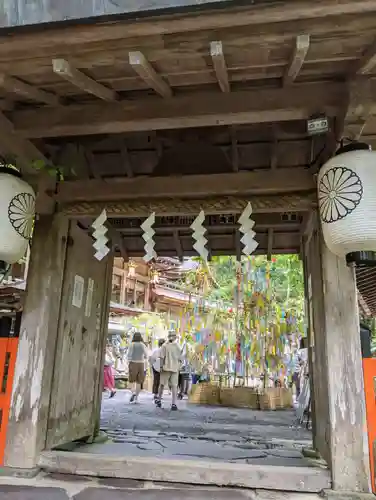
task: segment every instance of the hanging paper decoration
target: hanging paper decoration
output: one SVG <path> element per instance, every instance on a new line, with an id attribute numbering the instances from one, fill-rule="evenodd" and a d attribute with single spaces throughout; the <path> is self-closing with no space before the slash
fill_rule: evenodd
<path id="1" fill-rule="evenodd" d="M 106 235 L 107 231 L 107 227 L 104 225 L 107 220 L 107 215 L 105 210 L 103 210 L 99 217 L 93 222 L 92 227 L 94 230 L 93 237 L 95 240 L 93 246 L 96 251 L 94 257 L 99 261 L 103 260 L 104 257 L 111 251 L 107 244 L 109 240 Z"/>
<path id="2" fill-rule="evenodd" d="M 154 238 L 155 232 L 152 226 L 155 224 L 155 213 L 153 212 L 143 223 L 140 228 L 144 231 L 142 236 L 145 242 L 144 248 L 145 252 L 143 259 L 148 262 L 157 257 L 157 255 L 154 249 L 155 245 Z"/>
<path id="3" fill-rule="evenodd" d="M 240 225 L 239 231 L 244 234 L 240 241 L 244 244 L 243 250 L 243 254 L 247 256 L 251 255 L 256 249 L 258 244 L 254 238 L 256 234 L 253 230 L 253 227 L 255 223 L 251 218 L 252 212 L 252 208 L 251 203 L 248 203 L 246 207 L 240 217 L 238 221 Z"/>
<path id="4" fill-rule="evenodd" d="M 204 261 L 207 261 L 208 257 L 208 251 L 206 247 L 207 240 L 205 237 L 206 229 L 203 225 L 205 220 L 205 216 L 204 211 L 201 211 L 194 221 L 190 227 L 194 231 L 192 236 L 195 241 L 193 247 Z"/>

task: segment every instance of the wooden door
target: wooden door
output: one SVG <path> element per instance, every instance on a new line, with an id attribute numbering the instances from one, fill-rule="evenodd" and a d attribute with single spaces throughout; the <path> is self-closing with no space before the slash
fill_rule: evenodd
<path id="1" fill-rule="evenodd" d="M 63 283 L 63 291 L 58 324 L 58 331 L 47 433 L 46 448 L 50 449 L 58 445 L 92 435 L 97 422 L 99 399 L 102 391 L 98 388 L 102 380 L 102 365 L 108 314 L 108 281 L 112 268 L 112 259 L 108 257 L 101 262 L 95 261 L 91 238 L 72 221 L 70 228 L 66 264 Z"/>

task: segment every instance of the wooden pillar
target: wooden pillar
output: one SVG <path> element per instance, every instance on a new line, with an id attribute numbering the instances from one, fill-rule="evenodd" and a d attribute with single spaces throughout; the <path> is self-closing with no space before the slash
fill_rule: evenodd
<path id="1" fill-rule="evenodd" d="M 30 469 L 36 466 L 39 452 L 43 449 L 46 437 L 47 421 L 52 379 L 63 276 L 68 237 L 68 222 L 63 216 L 43 215 L 36 222 L 32 245 L 27 287 L 20 332 L 19 345 L 14 378 L 12 397 L 7 434 L 7 443 L 5 453 L 5 466 Z"/>
<path id="2" fill-rule="evenodd" d="M 309 275 L 308 259 L 306 253 L 308 250 L 304 236 L 302 237 L 301 252 L 301 258 L 303 266 L 304 285 L 305 305 L 305 311 L 307 326 L 308 354 L 308 361 L 309 365 L 308 369 L 310 386 L 310 405 L 313 445 L 314 449 L 317 449 L 316 442 L 317 429 L 316 428 L 316 417 L 314 380 L 313 373 L 314 369 L 312 356 L 313 352 L 312 346 L 313 342 L 313 327 L 312 294 L 312 288 L 311 279 Z"/>
<path id="3" fill-rule="evenodd" d="M 307 261 L 308 289 L 311 296 L 311 340 L 314 396 L 315 400 L 315 445 L 330 467 L 334 489 L 370 493 L 370 475 L 363 378 L 356 286 L 354 269 L 347 267 L 345 260 L 337 257 L 328 250 L 322 237 L 316 214 L 310 234 L 305 238 L 305 248 Z"/>
<path id="4" fill-rule="evenodd" d="M 123 306 L 124 305 L 126 304 L 127 296 L 127 274 L 125 270 L 122 270 L 121 287 L 120 298 L 120 302 Z"/>

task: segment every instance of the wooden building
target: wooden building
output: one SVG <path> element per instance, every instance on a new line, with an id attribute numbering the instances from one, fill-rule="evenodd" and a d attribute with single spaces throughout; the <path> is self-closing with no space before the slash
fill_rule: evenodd
<path id="1" fill-rule="evenodd" d="M 135 258 L 126 263 L 121 257 L 116 257 L 114 261 L 110 310 L 110 319 L 116 316 L 119 320 L 122 317 L 137 316 L 145 312 L 151 311 L 164 314 L 171 323 L 177 325 L 184 309 L 191 299 L 190 295 L 179 283 L 186 271 L 182 268 L 178 259 L 168 258 L 158 258 L 153 265 L 146 263 L 142 258 Z"/>
<path id="2" fill-rule="evenodd" d="M 0 50 L 0 151 L 5 160 L 15 161 L 38 191 L 36 224 L 19 347 L 8 428 L 4 465 L 19 468 L 54 465 L 60 459 L 49 450 L 60 443 L 95 433 L 99 404 L 101 350 L 110 297 L 111 258 L 95 263 L 89 234 L 91 221 L 106 208 L 115 253 L 126 260 L 144 254 L 140 224 L 151 212 L 156 212 L 156 250 L 159 255 L 183 257 L 194 253 L 189 224 L 201 209 L 205 211 L 210 255 L 241 254 L 237 218 L 248 202 L 252 201 L 259 254 L 300 252 L 305 263 L 314 403 L 314 444 L 329 465 L 332 489 L 370 493 L 370 472 L 356 291 L 354 271 L 324 246 L 317 215 L 316 174 L 321 165 L 333 155 L 340 141 L 360 137 L 371 144 L 375 142 L 376 4 L 375 0 L 301 0 L 236 2 L 179 0 L 147 1 L 100 2 L 101 8 L 68 6 L 51 8 L 48 2 L 17 0 L 18 10 L 4 2 Z M 81 342 L 86 368 L 78 388 L 77 360 L 70 349 L 71 342 Z M 307 121 L 320 118 L 322 134 L 313 135 Z M 286 489 L 304 490 L 305 479 L 284 484 Z M 34 20 L 37 12 L 40 19 L 51 24 L 39 24 Z M 78 390 L 68 394 L 73 383 Z"/>

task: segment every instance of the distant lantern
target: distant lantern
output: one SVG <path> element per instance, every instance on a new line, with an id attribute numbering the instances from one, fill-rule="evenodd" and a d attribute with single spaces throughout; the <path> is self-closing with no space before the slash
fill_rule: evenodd
<path id="1" fill-rule="evenodd" d="M 0 170 L 0 260 L 8 264 L 13 264 L 20 260 L 25 254 L 32 235 L 35 213 L 35 194 L 31 186 L 21 179 L 20 173 L 15 169 L 1 165 Z"/>
<path id="2" fill-rule="evenodd" d="M 353 143 L 339 149 L 335 157 L 329 160 L 321 169 L 318 176 L 318 201 L 324 239 L 327 246 L 334 254 L 348 259 L 349 255 L 363 255 L 372 253 L 376 251 L 376 152 L 372 152 L 367 144 L 359 143 Z"/>

